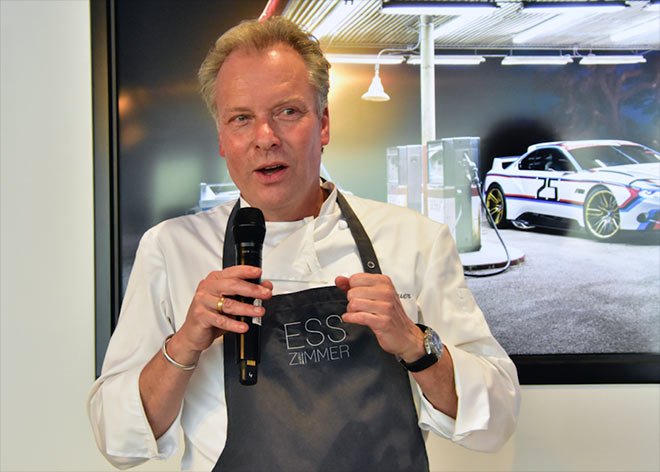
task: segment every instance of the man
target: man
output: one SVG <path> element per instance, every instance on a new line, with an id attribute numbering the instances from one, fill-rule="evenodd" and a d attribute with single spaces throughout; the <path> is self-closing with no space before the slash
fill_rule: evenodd
<path id="1" fill-rule="evenodd" d="M 90 392 L 89 413 L 99 448 L 113 464 L 123 467 L 170 456 L 178 447 L 180 426 L 184 432 L 185 450 L 181 468 L 202 470 L 429 470 L 420 427 L 477 450 L 496 450 L 512 433 L 518 412 L 519 388 L 514 366 L 492 336 L 463 279 L 462 268 L 448 229 L 409 210 L 340 194 L 331 182 L 321 183 L 319 173 L 322 148 L 329 143 L 328 65 L 317 43 L 285 19 L 274 18 L 261 22 L 245 22 L 222 35 L 200 69 L 201 90 L 217 123 L 220 151 L 241 194 L 240 201 L 194 215 L 167 221 L 149 230 L 141 240 L 117 328 L 109 345 L 102 374 Z M 234 264 L 233 246 L 226 243 L 237 207 L 253 206 L 262 210 L 267 223 L 262 269 Z M 249 329 L 237 316 L 262 318 L 262 352 L 257 385 L 238 385 L 233 347 L 235 335 Z M 261 300 L 263 306 L 245 304 L 233 299 L 240 296 Z M 413 394 L 420 405 L 419 416 L 413 404 Z M 409 375 L 414 379 L 414 394 L 410 390 Z M 262 277 L 261 285 L 247 281 Z"/>

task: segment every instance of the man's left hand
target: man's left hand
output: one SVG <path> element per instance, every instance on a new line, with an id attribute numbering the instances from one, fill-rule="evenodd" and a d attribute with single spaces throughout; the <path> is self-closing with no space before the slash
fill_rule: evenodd
<path id="1" fill-rule="evenodd" d="M 338 276 L 335 280 L 336 286 L 346 292 L 348 300 L 347 312 L 342 317 L 345 322 L 358 324 L 369 327 L 376 336 L 380 347 L 387 352 L 398 356 L 407 362 L 413 362 L 422 357 L 425 353 L 423 345 L 423 333 L 407 315 L 390 278 L 384 275 L 376 274 L 359 273 L 350 277 Z"/>

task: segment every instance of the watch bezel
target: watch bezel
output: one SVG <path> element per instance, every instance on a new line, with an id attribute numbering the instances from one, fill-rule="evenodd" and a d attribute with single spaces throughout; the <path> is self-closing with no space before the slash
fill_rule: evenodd
<path id="1" fill-rule="evenodd" d="M 443 349 L 442 341 L 437 333 L 431 327 L 426 327 L 424 331 L 424 343 L 427 354 L 435 354 L 438 358 L 442 355 Z"/>

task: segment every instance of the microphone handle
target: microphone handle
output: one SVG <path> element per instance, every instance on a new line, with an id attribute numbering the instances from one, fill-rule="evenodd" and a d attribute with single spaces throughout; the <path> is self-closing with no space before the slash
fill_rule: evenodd
<path id="1" fill-rule="evenodd" d="M 249 328 L 246 333 L 240 333 L 237 338 L 236 349 L 236 356 L 239 367 L 239 382 L 244 385 L 255 385 L 257 382 L 258 364 L 260 360 L 260 324 L 254 323 L 251 317 L 238 316 L 237 319 L 248 324 Z M 247 250 L 238 251 L 238 264 L 261 267 L 261 252 L 254 250 Z M 254 304 L 254 298 L 238 296 L 237 300 L 250 305 Z M 261 282 L 260 278 L 246 280 L 249 282 L 259 285 Z"/>
<path id="2" fill-rule="evenodd" d="M 260 334 L 260 326 L 252 322 L 252 318 L 240 316 L 237 319 L 248 324 L 249 328 L 247 332 L 239 334 L 236 347 L 237 351 L 237 358 L 239 366 L 239 382 L 244 385 L 253 385 L 257 383 L 257 365 L 260 360 L 259 356 Z M 239 301 L 249 304 L 253 304 L 254 299 L 249 297 L 236 297 Z M 259 280 L 249 280 L 247 281 L 259 284 Z"/>

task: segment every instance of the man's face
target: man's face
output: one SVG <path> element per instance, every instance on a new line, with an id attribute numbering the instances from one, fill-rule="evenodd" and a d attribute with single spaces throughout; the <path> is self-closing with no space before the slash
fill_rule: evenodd
<path id="1" fill-rule="evenodd" d="M 263 211 L 267 221 L 289 221 L 317 215 L 323 199 L 319 184 L 319 173 L 322 147 L 329 142 L 329 121 L 327 108 L 319 119 L 316 94 L 310 83 L 307 69 L 300 55 L 289 46 L 283 44 L 270 47 L 264 51 L 236 50 L 228 56 L 218 73 L 216 88 L 216 103 L 218 114 L 219 152 L 225 158 L 230 175 L 246 200 Z"/>

